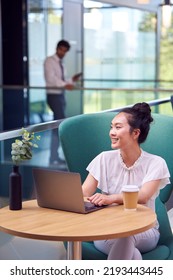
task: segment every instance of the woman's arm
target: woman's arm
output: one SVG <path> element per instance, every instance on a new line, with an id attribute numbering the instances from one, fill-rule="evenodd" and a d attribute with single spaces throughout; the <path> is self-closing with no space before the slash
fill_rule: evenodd
<path id="1" fill-rule="evenodd" d="M 99 193 L 95 193 L 96 189 L 97 189 L 98 181 L 90 174 L 88 174 L 88 175 L 82 186 L 83 194 L 84 196 L 88 198 L 89 201 L 97 205 L 107 205 L 111 204 L 115 202 L 121 204 L 122 204 L 122 194 L 108 195 L 103 194 Z"/>
<path id="2" fill-rule="evenodd" d="M 85 197 L 89 197 L 93 195 L 93 194 L 96 190 L 97 189 L 98 181 L 90 174 L 88 174 L 88 175 L 84 182 L 82 186 L 83 194 Z"/>
<path id="3" fill-rule="evenodd" d="M 88 197 L 88 200 L 93 203 L 97 205 L 108 205 L 113 203 L 122 204 L 123 202 L 123 197 L 122 193 L 118 194 L 104 195 L 106 194 L 97 193 L 93 194 L 95 191 L 97 187 L 97 181 L 93 176 L 89 174 L 86 180 L 83 185 L 83 190 L 84 196 Z M 144 184 L 141 188 L 139 192 L 138 201 L 138 203 L 142 204 L 146 204 L 149 199 L 156 193 L 159 187 L 160 183 L 161 180 L 154 180 Z"/>
<path id="4" fill-rule="evenodd" d="M 146 204 L 150 198 L 155 194 L 153 193 L 156 193 L 160 185 L 160 181 L 162 180 L 155 180 L 148 182 L 144 184 L 141 188 L 139 192 L 138 201 L 138 203 L 142 204 Z"/>

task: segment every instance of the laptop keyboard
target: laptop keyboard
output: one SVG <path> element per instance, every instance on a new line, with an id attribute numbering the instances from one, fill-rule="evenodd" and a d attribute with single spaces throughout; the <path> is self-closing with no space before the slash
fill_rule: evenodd
<path id="1" fill-rule="evenodd" d="M 102 207 L 103 206 L 98 206 L 90 202 L 84 202 L 85 206 L 85 209 L 86 211 L 94 209 L 98 209 Z"/>

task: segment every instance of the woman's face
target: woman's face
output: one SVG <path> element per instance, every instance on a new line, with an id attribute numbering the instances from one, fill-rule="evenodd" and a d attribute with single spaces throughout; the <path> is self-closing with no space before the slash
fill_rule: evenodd
<path id="1" fill-rule="evenodd" d="M 111 139 L 111 145 L 113 149 L 117 149 L 118 148 L 122 149 L 131 148 L 134 143 L 135 141 L 135 144 L 137 140 L 139 135 L 139 130 L 132 130 L 134 131 L 130 132 L 130 125 L 128 124 L 128 120 L 127 118 L 128 114 L 122 112 L 115 116 L 113 120 L 112 119 L 111 127 L 109 135 Z"/>

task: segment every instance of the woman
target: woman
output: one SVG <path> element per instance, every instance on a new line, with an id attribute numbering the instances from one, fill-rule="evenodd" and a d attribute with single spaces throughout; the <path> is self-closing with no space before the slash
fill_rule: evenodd
<path id="1" fill-rule="evenodd" d="M 82 186 L 84 196 L 88 198 L 89 201 L 97 205 L 108 205 L 113 203 L 122 204 L 123 202 L 122 194 L 121 190 L 124 185 L 136 185 L 140 188 L 139 192 L 138 203 L 143 204 L 155 210 L 155 200 L 159 193 L 159 190 L 169 183 L 169 179 L 170 175 L 166 163 L 161 157 L 147 153 L 140 148 L 140 144 L 146 140 L 150 128 L 150 124 L 153 120 L 150 107 L 147 103 L 138 103 L 130 108 L 126 108 L 116 115 L 112 121 L 110 132 L 111 145 L 114 150 L 102 152 L 88 165 L 87 169 L 89 173 Z M 142 259 L 141 253 L 147 252 L 155 248 L 159 239 L 159 225 L 158 224 L 154 227 L 144 232 L 136 235 L 124 238 L 109 240 L 103 240 L 94 242 L 96 248 L 108 255 L 108 259 L 115 260 Z M 102 193 L 95 193 L 97 187 L 100 189 Z"/>

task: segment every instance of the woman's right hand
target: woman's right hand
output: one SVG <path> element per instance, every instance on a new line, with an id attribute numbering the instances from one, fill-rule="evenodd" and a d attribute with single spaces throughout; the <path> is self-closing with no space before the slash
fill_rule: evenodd
<path id="1" fill-rule="evenodd" d="M 115 202 L 114 201 L 113 195 L 107 195 L 99 193 L 95 193 L 95 194 L 87 198 L 90 202 L 96 205 L 100 206 L 105 205 L 109 205 Z"/>

